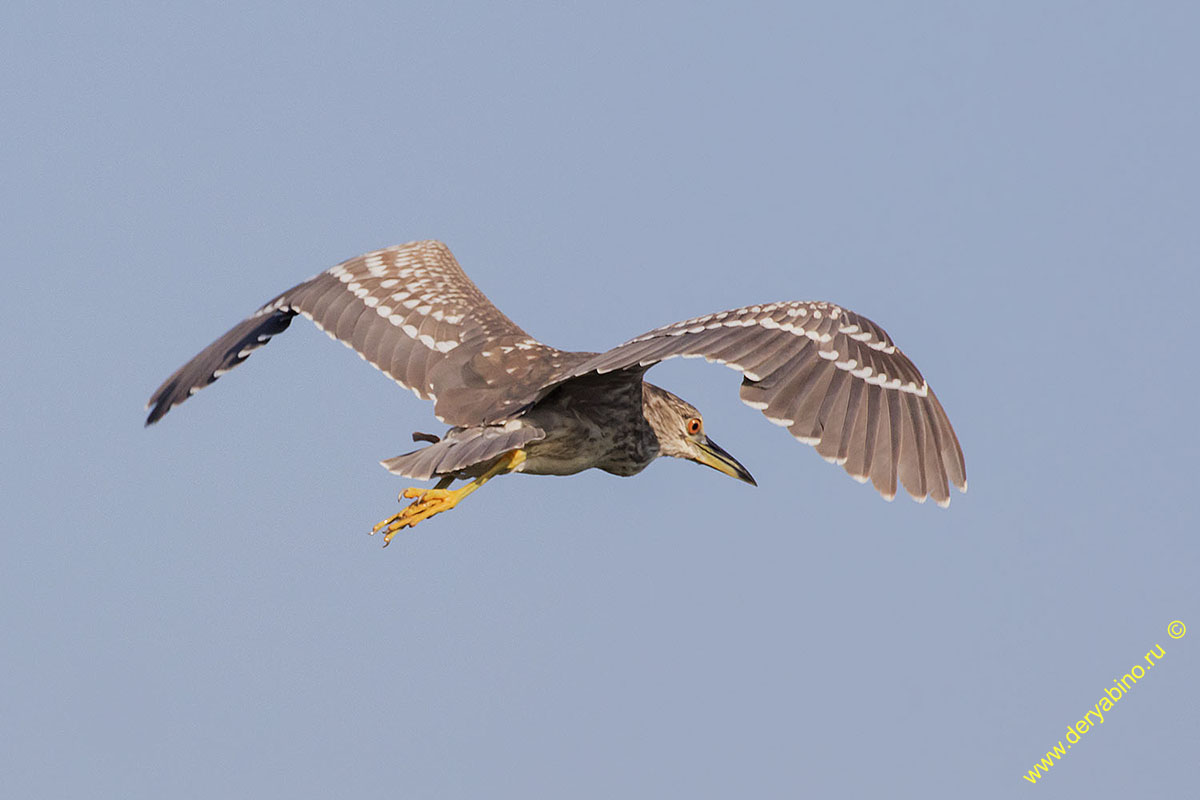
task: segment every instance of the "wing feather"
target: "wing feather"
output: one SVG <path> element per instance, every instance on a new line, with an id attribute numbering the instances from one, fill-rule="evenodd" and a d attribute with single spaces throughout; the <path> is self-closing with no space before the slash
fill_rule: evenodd
<path id="1" fill-rule="evenodd" d="M 826 392 L 817 415 L 817 422 L 814 427 L 820 430 L 820 440 L 816 446 L 818 453 L 827 460 L 837 463 L 840 456 L 840 439 L 834 434 L 842 429 L 849 406 L 849 398 L 853 390 L 853 383 L 843 371 L 834 371 L 832 375 L 830 387 Z"/>
<path id="2" fill-rule="evenodd" d="M 819 376 L 827 372 L 819 359 L 811 358 L 796 370 L 778 393 L 778 397 L 785 405 L 780 410 L 780 414 L 783 418 L 793 420 L 789 428 L 794 435 L 807 443 L 814 444 L 820 440 L 822 433 L 815 418 L 807 413 L 805 403 L 808 397 L 816 390 Z M 767 408 L 774 405 L 773 400 Z"/>
<path id="3" fill-rule="evenodd" d="M 852 439 L 854 427 L 858 419 L 867 384 L 862 381 L 854 381 L 851 385 L 851 393 L 847 403 L 847 409 L 843 417 L 843 423 L 839 437 L 837 463 L 844 464 L 849 460 L 849 450 Z"/>
<path id="4" fill-rule="evenodd" d="M 424 397 L 437 396 L 435 411 L 442 420 L 457 425 L 479 424 L 501 418 L 514 407 L 532 401 L 551 377 L 594 354 L 581 354 L 575 359 L 536 341 L 495 307 L 465 274 L 448 249 L 437 241 L 420 241 L 379 250 L 350 259 L 282 293 L 200 353 L 164 382 L 150 398 L 148 425 L 245 358 L 236 354 L 253 349 L 244 337 L 279 332 L 293 316 L 300 313 L 335 338 L 341 340 L 398 383 Z M 490 381 L 465 367 L 472 357 L 489 348 L 532 351 L 540 357 L 519 360 L 519 370 L 499 374 L 515 376 L 509 381 Z"/>
<path id="5" fill-rule="evenodd" d="M 801 440 L 863 482 L 869 480 L 884 497 L 893 497 L 900 483 L 918 501 L 931 496 L 942 505 L 949 503 L 949 484 L 966 491 L 965 465 L 960 444 L 942 406 L 916 366 L 897 348 L 885 331 L 866 317 L 827 302 L 787 302 L 745 307 L 686 320 L 659 328 L 582 362 L 550 381 L 543 393 L 561 382 L 593 372 L 645 368 L 667 358 L 700 356 L 743 372 L 742 399 Z"/>
<path id="6" fill-rule="evenodd" d="M 914 497 L 925 498 L 928 494 L 925 470 L 925 440 L 924 417 L 915 396 L 905 394 L 903 398 L 904 435 L 900 465 L 900 479 L 908 493 Z"/>

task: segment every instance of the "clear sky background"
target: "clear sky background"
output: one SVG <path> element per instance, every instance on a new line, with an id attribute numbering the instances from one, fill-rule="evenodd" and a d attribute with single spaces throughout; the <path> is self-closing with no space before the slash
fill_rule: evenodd
<path id="1" fill-rule="evenodd" d="M 1196 510 L 1197 290 L 1200 286 L 1200 13 L 1192 3 L 619 4 L 89 4 L 8 2 L 0 14 L 0 224 L 6 264 L 0 312 L 3 523 L 0 557 L 0 769 L 7 797 L 1011 797 L 1185 796 L 1200 783 L 1200 517 Z M 348 257 L 421 237 L 444 239 L 483 291 L 532 334 L 562 348 L 603 349 L 665 322 L 753 302 L 832 299 L 881 323 L 935 386 L 962 440 L 972 489 L 945 510 L 901 497 L 889 504 L 737 401 L 737 374 L 696 360 L 659 366 L 649 376 L 702 408 L 709 432 L 759 478 L 757 490 L 683 461 L 657 462 L 638 477 L 503 478 L 388 547 L 365 534 L 406 485 L 375 462 L 411 449 L 411 430 L 440 430 L 429 408 L 303 322 L 149 431 L 142 428 L 144 400 L 168 373 L 275 293 Z M 1154 644 L 1167 654 L 1034 788 L 1021 777 Z M 1165 629 L 1178 618 L 1193 631 L 1177 641 Z"/>

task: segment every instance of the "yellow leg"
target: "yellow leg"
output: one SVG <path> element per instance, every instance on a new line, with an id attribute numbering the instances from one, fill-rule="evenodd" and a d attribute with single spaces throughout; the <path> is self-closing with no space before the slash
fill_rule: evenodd
<path id="1" fill-rule="evenodd" d="M 457 490 L 448 489 L 454 478 L 445 476 L 433 489 L 407 488 L 401 494 L 399 499 L 411 499 L 415 501 L 398 513 L 374 525 L 372 535 L 385 528 L 384 547 L 388 545 L 397 532 L 407 527 L 411 527 L 432 516 L 455 507 L 461 500 L 495 476 L 511 471 L 524 462 L 526 455 L 523 449 L 515 449 L 501 456 L 480 476 Z"/>

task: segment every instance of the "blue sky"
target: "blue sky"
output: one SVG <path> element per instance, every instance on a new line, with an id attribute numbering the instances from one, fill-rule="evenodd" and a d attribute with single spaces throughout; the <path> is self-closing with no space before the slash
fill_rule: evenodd
<path id="1" fill-rule="evenodd" d="M 1145 791 L 1176 797 L 1200 782 L 1200 671 L 1194 345 L 1200 247 L 1200 94 L 1193 5 L 1078 3 L 757 5 L 487 4 L 190 5 L 9 3 L 1 14 L 0 227 L 10 264 L 0 306 L 4 527 L 1 555 L 0 770 L 13 797 L 1011 796 L 1098 797 Z M 307 276 L 369 249 L 422 238 L 442 238 L 489 297 L 532 334 L 560 348 L 603 349 L 665 322 L 745 304 L 783 299 L 832 299 L 881 323 L 936 387 L 965 450 L 971 489 L 948 508 L 880 499 L 738 402 L 736 374 L 696 361 L 665 363 L 649 376 L 704 410 L 708 432 L 756 475 L 757 489 L 683 462 L 658 462 L 632 481 L 594 472 L 566 478 L 504 477 L 383 549 L 366 534 L 406 485 L 375 463 L 411 448 L 410 431 L 437 429 L 431 410 L 302 321 L 236 371 L 147 431 L 141 406 L 165 375 L 265 300 Z M 1153 645 L 1167 654 L 1033 789 L 1021 777 Z M 1171 640 L 1165 627 L 1178 618 L 1194 632 Z"/>

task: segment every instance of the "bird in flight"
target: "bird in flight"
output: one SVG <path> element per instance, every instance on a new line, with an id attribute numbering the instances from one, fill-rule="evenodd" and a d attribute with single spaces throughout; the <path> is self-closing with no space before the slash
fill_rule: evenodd
<path id="1" fill-rule="evenodd" d="M 433 489 L 407 488 L 399 497 L 410 505 L 374 526 L 388 544 L 397 532 L 453 507 L 493 477 L 510 472 L 564 476 L 594 467 L 619 476 L 634 476 L 660 455 L 688 459 L 754 485 L 748 470 L 708 436 L 702 414 L 685 400 L 642 379 L 649 368 L 671 357 L 701 357 L 742 372 L 741 399 L 826 458 L 891 501 L 899 483 L 920 503 L 930 496 L 942 507 L 950 504 L 950 485 L 967 491 L 963 452 L 942 406 L 920 372 L 876 323 L 829 302 L 775 302 L 708 314 L 657 328 L 602 353 L 562 351 L 533 339 L 490 302 L 463 271 L 447 247 L 438 241 L 419 241 L 375 251 L 347 260 L 275 297 L 179 368 L 150 396 L 146 426 L 231 369 L 302 315 L 421 399 L 432 400 L 436 417 L 451 428 L 442 436 L 414 433 L 423 448 L 380 462 L 390 471 L 417 481 L 438 480 Z"/>

